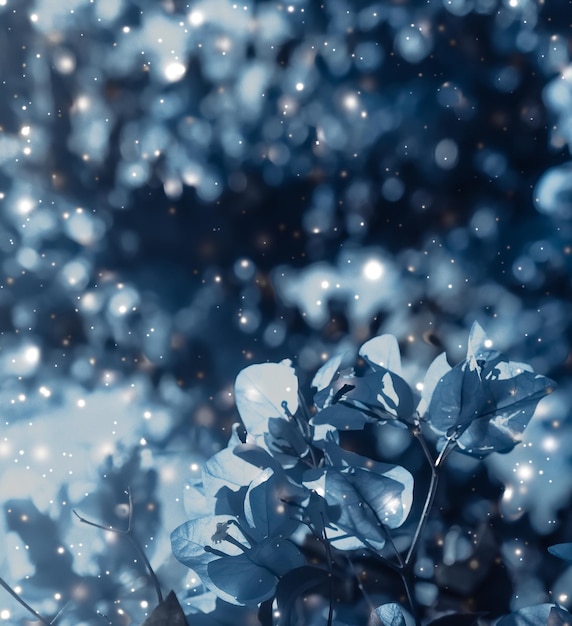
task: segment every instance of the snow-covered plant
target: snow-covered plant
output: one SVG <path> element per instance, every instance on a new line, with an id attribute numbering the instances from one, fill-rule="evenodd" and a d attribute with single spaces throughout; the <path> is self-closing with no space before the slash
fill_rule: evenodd
<path id="1" fill-rule="evenodd" d="M 176 558 L 197 573 L 204 585 L 220 599 L 236 605 L 259 606 L 262 623 L 285 625 L 300 623 L 296 607 L 302 597 L 310 593 L 327 598 L 327 625 L 344 623 L 335 614 L 336 595 L 344 580 L 356 578 L 354 563 L 371 557 L 399 575 L 408 601 L 406 608 L 420 625 L 414 590 L 416 554 L 430 515 L 442 464 L 454 450 L 479 459 L 494 452 L 505 453 L 517 445 L 540 399 L 554 389 L 556 383 L 492 349 L 483 329 L 475 323 L 470 332 L 466 360 L 451 368 L 442 354 L 427 369 L 420 396 L 403 378 L 398 341 L 391 335 L 377 336 L 361 346 L 355 367 L 340 370 L 343 359 L 339 354 L 325 363 L 313 378 L 313 407 L 308 409 L 299 388 L 298 379 L 290 361 L 251 365 L 240 372 L 235 381 L 235 401 L 243 424 L 235 424 L 228 446 L 203 464 L 200 479 L 186 488 L 186 505 L 190 519 L 172 532 L 172 549 Z M 367 423 L 377 428 L 399 427 L 416 439 L 430 477 L 427 493 L 414 492 L 414 477 L 409 469 L 363 455 L 344 444 L 345 431 L 360 431 L 367 439 Z M 370 625 L 399 626 L 406 624 L 401 607 L 394 602 L 370 607 Z M 535 624 L 546 624 L 566 613 L 551 604 L 534 608 Z M 408 520 L 415 497 L 422 502 L 418 519 Z M 503 624 L 530 623 L 516 613 L 503 619 Z M 462 623 L 478 623 L 464 616 Z"/>

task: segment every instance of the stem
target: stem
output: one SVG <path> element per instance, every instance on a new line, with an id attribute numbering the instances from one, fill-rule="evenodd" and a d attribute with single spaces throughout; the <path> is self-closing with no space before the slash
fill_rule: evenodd
<path id="1" fill-rule="evenodd" d="M 312 443 L 312 438 L 308 436 L 301 424 L 299 419 L 289 410 L 287 401 L 283 401 L 281 404 L 286 416 L 296 425 L 304 441 L 308 446 L 311 459 L 311 463 L 308 462 L 301 458 L 299 459 L 314 468 L 318 467 L 318 463 Z M 300 409 L 303 414 L 303 418 L 309 427 L 310 416 L 303 397 L 298 390 L 298 400 Z"/>
<path id="2" fill-rule="evenodd" d="M 434 459 L 423 436 L 418 423 L 410 431 L 419 442 L 431 470 L 431 476 L 428 490 L 420 518 L 407 554 L 403 563 L 403 567 L 400 573 L 410 606 L 411 606 L 416 626 L 420 626 L 421 622 L 417 613 L 416 606 L 411 590 L 411 584 L 414 578 L 414 574 L 412 570 L 414 557 L 425 526 L 428 520 L 430 511 L 433 505 L 437 490 L 439 475 L 439 469 L 442 464 L 448 455 L 454 448 L 456 444 L 456 439 L 448 440 L 438 455 L 436 459 Z"/>
<path id="3" fill-rule="evenodd" d="M 412 593 L 411 586 L 413 581 L 411 575 L 408 571 L 402 570 L 399 573 L 407 596 L 408 602 L 410 606 L 414 620 L 416 626 L 421 626 L 421 622 L 417 610 L 417 606 Z"/>
<path id="4" fill-rule="evenodd" d="M 71 600 L 68 600 L 60 609 L 51 621 L 49 622 L 50 626 L 53 626 L 67 607 Z"/>
<path id="5" fill-rule="evenodd" d="M 332 626 L 333 614 L 333 599 L 334 589 L 333 574 L 332 565 L 333 561 L 330 543 L 327 537 L 326 530 L 326 526 L 323 514 L 321 514 L 323 530 L 323 539 L 325 547 L 328 565 L 328 572 L 330 581 L 329 608 L 328 613 L 327 626 Z"/>
<path id="6" fill-rule="evenodd" d="M 94 527 L 121 535 L 126 536 L 142 560 L 149 573 L 155 589 L 159 604 L 163 602 L 163 597 L 158 579 L 143 549 L 137 540 L 132 534 L 132 513 L 133 509 L 131 491 L 128 489 L 129 505 L 129 513 L 128 526 L 127 530 L 116 529 L 111 526 L 107 527 L 97 523 L 88 520 L 79 515 L 76 510 L 71 510 L 81 522 Z"/>
<path id="7" fill-rule="evenodd" d="M 17 602 L 31 613 L 37 619 L 43 624 L 50 626 L 50 622 L 45 619 L 35 610 L 22 599 L 1 577 L 0 580 L 0 586 L 4 588 Z"/>
<path id="8" fill-rule="evenodd" d="M 366 591 L 361 580 L 360 579 L 356 571 L 353 563 L 350 558 L 346 555 L 346 559 L 353 575 L 356 580 L 358 588 L 362 594 L 369 607 L 369 611 L 371 612 L 375 609 L 375 605 L 372 601 L 369 595 Z"/>
<path id="9" fill-rule="evenodd" d="M 431 477 L 428 491 L 419 522 L 415 531 L 413 539 L 405 559 L 404 566 L 409 566 L 415 553 L 420 538 L 423 530 L 428 519 L 429 513 L 435 497 L 438 483 L 438 474 L 434 467 L 432 467 Z"/>
<path id="10" fill-rule="evenodd" d="M 112 626 L 112 623 L 106 615 L 97 610 L 96 614 L 107 622 L 108 625 Z"/>
<path id="11" fill-rule="evenodd" d="M 437 489 L 439 474 L 438 470 L 448 455 L 454 448 L 456 444 L 456 440 L 452 439 L 448 440 L 436 459 L 434 461 L 420 430 L 418 429 L 412 431 L 414 435 L 420 443 L 424 453 L 430 464 L 431 472 L 431 477 L 427 495 L 425 501 L 420 519 L 404 562 L 405 567 L 410 566 L 415 553 L 424 528 L 428 520 L 430 510 L 433 504 Z"/>

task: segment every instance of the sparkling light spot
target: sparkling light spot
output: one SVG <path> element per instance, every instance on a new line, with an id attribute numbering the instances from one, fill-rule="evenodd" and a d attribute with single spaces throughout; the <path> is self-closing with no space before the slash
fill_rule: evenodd
<path id="1" fill-rule="evenodd" d="M 201 26 L 204 22 L 204 15 L 201 11 L 195 10 L 189 14 L 189 22 L 192 26 L 197 27 Z"/>
<path id="2" fill-rule="evenodd" d="M 186 67 L 181 63 L 177 62 L 173 62 L 166 66 L 164 70 L 164 74 L 166 79 L 170 82 L 174 82 L 178 81 L 182 79 L 186 72 Z"/>
<path id="3" fill-rule="evenodd" d="M 39 362 L 40 358 L 40 349 L 36 346 L 29 346 L 25 351 L 24 355 L 25 361 L 31 365 L 35 365 Z"/>
<path id="4" fill-rule="evenodd" d="M 384 267 L 379 261 L 372 259 L 365 264 L 363 268 L 363 273 L 365 277 L 369 280 L 376 280 L 380 279 L 384 272 Z"/>

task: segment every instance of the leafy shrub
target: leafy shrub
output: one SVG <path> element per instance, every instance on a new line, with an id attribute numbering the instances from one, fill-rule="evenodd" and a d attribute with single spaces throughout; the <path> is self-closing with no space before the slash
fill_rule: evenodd
<path id="1" fill-rule="evenodd" d="M 209 590 L 226 603 L 259 607 L 262 623 L 285 625 L 299 623 L 302 599 L 310 593 L 327 598 L 327 624 L 342 623 L 333 608 L 343 593 L 343 586 L 354 579 L 354 562 L 372 557 L 400 576 L 415 623 L 422 623 L 413 588 L 417 551 L 433 504 L 441 466 L 452 451 L 478 458 L 509 451 L 519 442 L 539 400 L 554 389 L 555 383 L 523 363 L 513 362 L 495 350 L 478 323 L 470 331 L 466 360 L 451 368 L 442 354 L 427 369 L 419 398 L 403 377 L 397 339 L 384 334 L 362 344 L 356 366 L 340 370 L 344 357 L 337 355 L 324 364 L 313 378 L 313 410 L 306 408 L 291 361 L 252 365 L 240 372 L 235 381 L 235 400 L 243 425 L 235 424 L 228 446 L 203 464 L 200 480 L 187 488 L 188 521 L 174 530 L 171 537 L 173 552 L 177 559 L 196 572 Z M 414 493 L 415 478 L 405 466 L 387 464 L 349 449 L 343 441 L 345 431 L 360 431 L 367 438 L 367 423 L 377 428 L 401 428 L 416 439 L 431 476 L 427 495 Z M 554 605 L 538 605 L 503 618 L 501 624 L 564 624 L 569 614 Z M 401 607 L 394 602 L 371 607 L 369 625 L 401 626 L 406 623 Z M 477 623 L 478 616 L 456 616 L 437 619 L 434 624 Z M 425 498 L 418 520 L 408 521 L 414 498 Z"/>

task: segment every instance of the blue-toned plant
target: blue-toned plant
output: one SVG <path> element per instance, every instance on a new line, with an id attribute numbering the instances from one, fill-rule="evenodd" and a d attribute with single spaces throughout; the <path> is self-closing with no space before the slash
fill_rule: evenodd
<path id="1" fill-rule="evenodd" d="M 420 624 L 413 591 L 415 556 L 436 492 L 440 469 L 448 455 L 455 450 L 480 459 L 493 452 L 507 453 L 519 442 L 539 400 L 554 389 L 554 381 L 534 373 L 528 365 L 509 360 L 492 347 L 482 328 L 475 323 L 470 332 L 466 360 L 451 368 L 442 354 L 427 369 L 420 398 L 403 378 L 398 342 L 392 335 L 377 336 L 361 346 L 356 367 L 340 370 L 343 359 L 339 354 L 324 364 L 314 377 L 313 411 L 306 408 L 291 361 L 252 365 L 240 372 L 235 381 L 235 400 L 244 428 L 236 424 L 228 446 L 204 463 L 200 480 L 186 489 L 190 519 L 171 534 L 174 556 L 197 573 L 205 585 L 221 599 L 234 604 L 272 606 L 271 612 L 261 610 L 262 621 L 286 626 L 296 623 L 293 610 L 297 597 L 314 590 L 329 595 L 328 626 L 333 623 L 334 586 L 353 569 L 352 560 L 370 555 L 401 576 L 415 622 Z M 414 477 L 406 468 L 381 462 L 343 447 L 342 431 L 362 431 L 366 424 L 407 429 L 419 444 L 430 471 L 430 483 L 417 522 L 394 534 L 408 519 L 414 496 Z M 401 626 L 405 623 L 400 606 L 390 602 L 371 611 L 370 625 Z M 477 617 L 464 616 L 461 623 L 476 623 Z M 521 618 L 507 616 L 508 624 Z"/>

